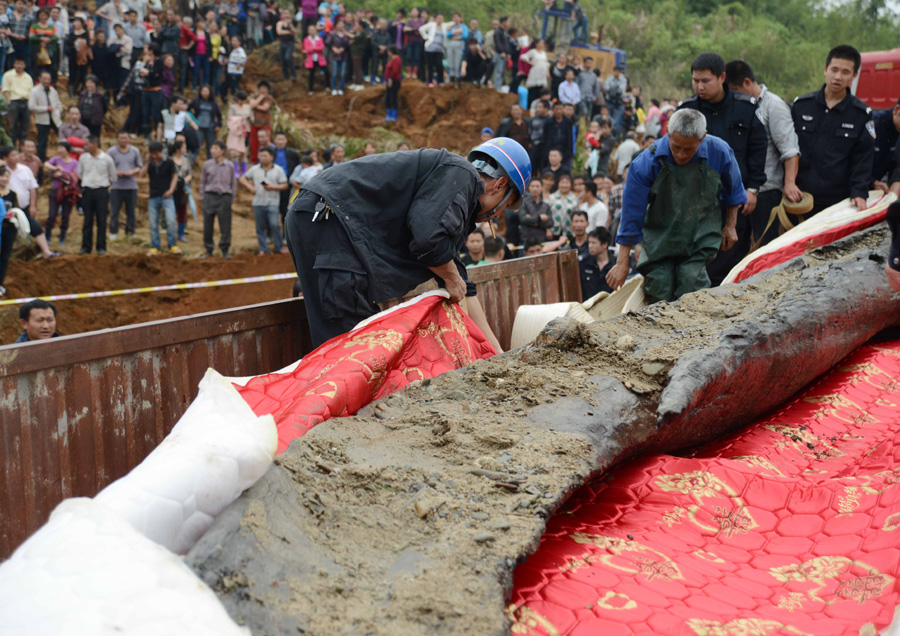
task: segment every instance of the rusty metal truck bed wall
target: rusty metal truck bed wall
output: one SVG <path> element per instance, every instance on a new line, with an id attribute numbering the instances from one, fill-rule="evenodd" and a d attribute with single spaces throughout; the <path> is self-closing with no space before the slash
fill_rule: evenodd
<path id="1" fill-rule="evenodd" d="M 0 559 L 5 558 L 47 519 L 54 507 L 65 497 L 93 495 L 138 464 L 161 442 L 196 396 L 198 383 L 209 366 L 227 376 L 244 376 L 270 372 L 290 364 L 311 350 L 303 300 L 287 300 L 59 338 L 52 341 L 0 347 Z M 471 268 L 470 277 L 478 285 L 488 319 L 507 348 L 513 319 L 518 305 L 580 300 L 577 254 L 573 251 Z"/>
<path id="2" fill-rule="evenodd" d="M 38 343 L 0 348 L 0 552 L 0 558 L 6 557 L 47 519 L 54 507 L 65 497 L 92 496 L 137 465 L 162 441 L 195 397 L 199 382 L 209 366 L 226 375 L 251 375 L 284 367 L 310 349 L 302 300 L 288 300 L 56 339 L 51 343 Z"/>

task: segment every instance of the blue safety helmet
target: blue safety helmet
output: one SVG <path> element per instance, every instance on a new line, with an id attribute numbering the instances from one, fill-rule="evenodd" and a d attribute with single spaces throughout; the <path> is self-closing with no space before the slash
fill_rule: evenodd
<path id="1" fill-rule="evenodd" d="M 490 178 L 507 177 L 511 187 L 507 196 L 495 210 L 508 201 L 510 209 L 518 209 L 532 175 L 531 160 L 526 150 L 515 140 L 505 137 L 499 137 L 488 140 L 472 150 L 468 155 L 468 159 L 478 172 Z M 514 193 L 515 201 L 509 201 Z"/>

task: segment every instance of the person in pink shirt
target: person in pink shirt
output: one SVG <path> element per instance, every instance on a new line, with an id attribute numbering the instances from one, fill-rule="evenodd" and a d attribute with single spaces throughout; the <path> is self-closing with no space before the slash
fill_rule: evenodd
<path id="1" fill-rule="evenodd" d="M 307 31 L 308 35 L 303 41 L 303 51 L 306 56 L 304 67 L 308 70 L 308 94 L 312 95 L 316 68 L 321 68 L 325 76 L 326 89 L 330 84 L 330 79 L 327 62 L 325 56 L 325 42 L 314 25 L 309 27 Z"/>
<path id="2" fill-rule="evenodd" d="M 208 84 L 210 80 L 209 75 L 210 68 L 209 49 L 210 46 L 204 19 L 198 19 L 194 30 L 195 42 L 193 57 L 193 87 L 197 87 Z"/>
<path id="3" fill-rule="evenodd" d="M 651 136 L 656 138 L 660 138 L 660 132 L 662 128 L 662 116 L 659 99 L 650 99 L 651 105 L 646 114 L 644 119 L 645 131 L 645 137 Z"/>

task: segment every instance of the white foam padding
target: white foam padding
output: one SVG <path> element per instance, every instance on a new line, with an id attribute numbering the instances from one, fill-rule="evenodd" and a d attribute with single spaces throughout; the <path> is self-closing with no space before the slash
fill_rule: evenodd
<path id="1" fill-rule="evenodd" d="M 12 557 L 0 566 L 0 635 L 9 636 L 250 636 L 250 632 L 234 623 L 213 592 L 175 555 L 144 537 L 115 513 L 91 499 L 77 498 L 61 502 L 44 526 L 16 550 Z"/>
<path id="2" fill-rule="evenodd" d="M 257 417 L 229 381 L 210 368 L 200 383 L 198 396 L 163 442 L 139 465 L 124 477 L 111 484 L 96 496 L 95 500 L 120 516 L 148 538 L 178 554 L 185 554 L 211 525 L 215 517 L 264 474 L 271 465 L 277 448 L 277 432 L 272 415 Z"/>

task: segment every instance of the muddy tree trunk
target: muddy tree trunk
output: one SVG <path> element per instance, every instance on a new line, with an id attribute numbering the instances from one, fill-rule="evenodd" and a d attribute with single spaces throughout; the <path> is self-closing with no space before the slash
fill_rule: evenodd
<path id="1" fill-rule="evenodd" d="M 533 345 L 440 377 L 384 399 L 357 416 L 329 421 L 294 443 L 265 477 L 226 511 L 188 556 L 188 564 L 217 592 L 232 616 L 258 634 L 504 634 L 509 630 L 504 608 L 514 567 L 536 548 L 548 517 L 571 492 L 591 476 L 636 453 L 670 451 L 715 439 L 775 408 L 881 330 L 900 324 L 900 314 L 882 273 L 888 244 L 883 224 L 742 283 L 691 294 L 672 304 L 657 304 L 631 315 L 587 326 L 560 320 L 550 325 Z"/>

